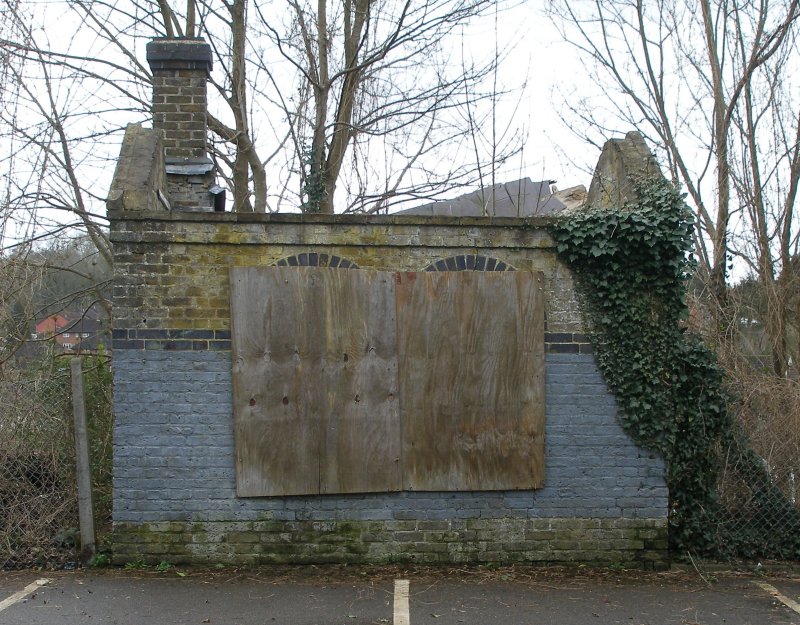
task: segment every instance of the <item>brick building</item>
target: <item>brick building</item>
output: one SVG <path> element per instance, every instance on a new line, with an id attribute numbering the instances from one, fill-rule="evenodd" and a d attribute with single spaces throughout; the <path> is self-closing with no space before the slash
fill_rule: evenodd
<path id="1" fill-rule="evenodd" d="M 214 213 L 211 175 L 202 170 L 199 124 L 184 122 L 186 110 L 202 116 L 200 86 L 211 67 L 208 47 L 198 40 L 156 40 L 147 49 L 154 73 L 155 130 L 129 127 L 108 202 L 114 255 L 114 559 L 206 563 L 412 561 L 427 562 L 620 561 L 659 566 L 666 559 L 668 499 L 662 460 L 636 446 L 618 424 L 616 404 L 596 366 L 569 270 L 559 261 L 547 230 L 550 217 L 528 219 L 407 215 L 381 216 Z M 477 348 L 462 342 L 425 343 L 425 330 L 432 326 L 462 328 Z M 513 290 L 515 310 L 484 299 L 463 298 L 482 289 L 499 295 Z M 453 284 L 462 305 L 436 307 L 436 289 Z M 468 329 L 473 322 L 507 344 L 490 363 L 494 339 Z M 347 439 L 333 439 L 325 432 L 351 427 Z M 319 480 L 298 484 L 295 477 L 316 471 Z M 483 380 L 492 380 L 494 392 L 480 393 Z M 416 322 L 426 305 L 436 313 Z M 516 367 L 531 367 L 531 374 L 518 377 Z M 351 467 L 377 467 L 375 476 Z M 392 451 L 367 457 L 372 447 Z M 356 327 L 348 339 L 340 328 Z M 413 445 L 427 446 L 422 458 Z"/>

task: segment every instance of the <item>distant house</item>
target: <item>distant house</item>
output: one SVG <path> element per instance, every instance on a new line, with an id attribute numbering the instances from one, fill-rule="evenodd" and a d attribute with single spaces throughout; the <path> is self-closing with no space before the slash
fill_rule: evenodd
<path id="1" fill-rule="evenodd" d="M 586 189 L 582 186 L 573 187 L 560 191 L 556 189 L 554 181 L 532 181 L 529 177 L 511 182 L 502 183 L 463 195 L 451 200 L 440 201 L 400 211 L 394 214 L 403 215 L 415 215 L 473 217 L 527 217 L 553 215 L 583 204 L 586 198 Z"/>
<path id="2" fill-rule="evenodd" d="M 46 340 L 55 337 L 60 337 L 64 329 L 69 326 L 69 321 L 62 314 L 54 314 L 36 323 L 34 330 L 29 337 L 33 340 Z"/>
<path id="3" fill-rule="evenodd" d="M 96 351 L 101 344 L 106 345 L 110 343 L 107 336 L 108 332 L 108 321 L 107 316 L 101 308 L 94 306 L 85 311 L 77 312 L 65 312 L 54 314 L 34 322 L 29 338 L 35 343 L 42 344 L 54 344 L 59 351 Z"/>

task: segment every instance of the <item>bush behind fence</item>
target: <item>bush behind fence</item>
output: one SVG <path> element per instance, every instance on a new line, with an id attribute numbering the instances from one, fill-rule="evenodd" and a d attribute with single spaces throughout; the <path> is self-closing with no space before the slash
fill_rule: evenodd
<path id="1" fill-rule="evenodd" d="M 76 559 L 78 516 L 72 405 L 69 357 L 45 357 L 39 362 L 10 367 L 8 362 L 0 372 L 0 404 L 2 411 L 0 422 L 0 568 L 17 568 L 35 566 L 58 566 Z M 85 357 L 83 363 L 85 383 L 95 510 L 95 517 L 100 528 L 110 519 L 111 501 L 111 452 L 112 448 L 111 377 L 107 359 L 102 356 Z"/>
<path id="2" fill-rule="evenodd" d="M 719 512 L 715 518 L 718 556 L 757 559 L 799 560 L 800 556 L 800 385 L 796 379 L 783 378 L 742 367 L 728 370 L 734 399 L 730 408 L 736 415 L 736 430 L 720 451 L 720 475 L 718 483 Z"/>

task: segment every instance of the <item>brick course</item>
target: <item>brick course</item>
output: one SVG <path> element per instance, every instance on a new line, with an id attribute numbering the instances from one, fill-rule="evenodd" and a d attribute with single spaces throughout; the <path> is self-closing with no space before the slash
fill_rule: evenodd
<path id="1" fill-rule="evenodd" d="M 518 517 L 577 518 L 663 518 L 666 501 L 662 462 L 634 445 L 616 421 L 616 405 L 590 355 L 547 354 L 546 403 L 546 486 L 541 490 L 468 493 L 401 493 L 340 496 L 237 499 L 235 495 L 234 443 L 231 416 L 231 352 L 183 352 L 120 350 L 115 353 L 115 521 L 148 522 L 170 520 L 199 520 L 186 503 L 199 501 L 229 520 L 259 521 L 264 513 L 292 510 L 292 520 L 322 518 L 333 520 L 357 511 L 361 520 L 373 520 L 371 515 L 422 518 L 503 518 L 512 511 Z"/>
<path id="2" fill-rule="evenodd" d="M 542 228 L 513 219 L 384 217 L 282 215 L 167 213 L 138 214 L 130 212 L 112 214 L 112 239 L 114 243 L 116 269 L 114 286 L 115 328 L 136 329 L 229 329 L 228 276 L 229 266 L 268 266 L 294 258 L 299 261 L 302 254 L 315 253 L 347 260 L 361 268 L 400 271 L 424 271 L 431 264 L 446 258 L 477 256 L 496 259 L 518 270 L 536 270 L 544 272 L 548 332 L 582 333 L 580 314 L 569 270 L 555 259 L 550 238 Z"/>
<path id="3" fill-rule="evenodd" d="M 648 568 L 662 568 L 666 546 L 664 520 L 594 519 L 528 519 L 510 518 L 501 523 L 489 523 L 484 530 L 481 520 L 459 519 L 444 521 L 413 520 L 389 522 L 356 520 L 302 521 L 269 520 L 252 522 L 210 521 L 199 523 L 176 522 L 120 523 L 116 525 L 116 559 L 121 562 L 142 558 L 155 564 L 161 561 L 213 564 L 259 565 L 281 563 L 385 563 L 412 562 L 440 564 L 487 562 L 506 563 L 529 562 L 588 562 L 598 564 L 623 563 Z"/>

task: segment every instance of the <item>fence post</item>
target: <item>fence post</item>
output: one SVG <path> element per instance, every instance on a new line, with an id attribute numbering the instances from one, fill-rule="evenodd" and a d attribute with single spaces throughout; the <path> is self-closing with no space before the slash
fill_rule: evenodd
<path id="1" fill-rule="evenodd" d="M 76 454 L 79 518 L 81 541 L 81 559 L 83 563 L 87 563 L 94 557 L 96 550 L 96 543 L 93 512 L 91 476 L 89 457 L 84 390 L 81 358 L 77 357 L 71 359 L 71 374 Z"/>

